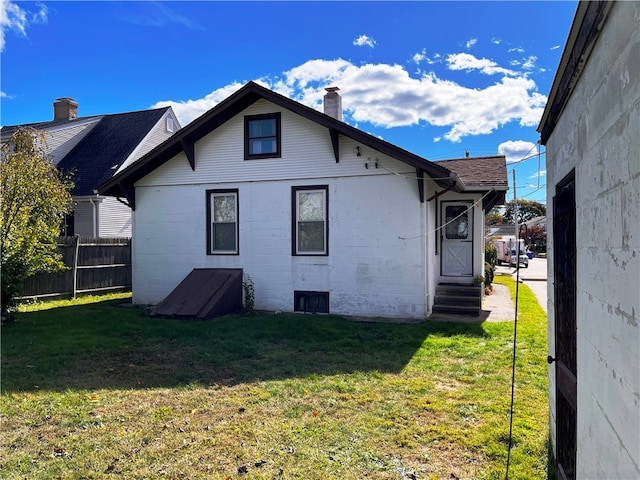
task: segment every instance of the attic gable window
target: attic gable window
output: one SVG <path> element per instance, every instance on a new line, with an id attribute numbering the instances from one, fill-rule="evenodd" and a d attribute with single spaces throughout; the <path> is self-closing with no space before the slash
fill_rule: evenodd
<path id="1" fill-rule="evenodd" d="M 279 112 L 276 113 L 250 116 L 245 116 L 245 156 L 245 160 L 267 158 L 279 158 L 281 155 L 281 116 Z"/>

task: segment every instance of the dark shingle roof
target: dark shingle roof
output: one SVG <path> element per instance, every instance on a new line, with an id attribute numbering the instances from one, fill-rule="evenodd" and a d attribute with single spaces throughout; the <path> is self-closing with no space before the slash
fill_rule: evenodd
<path id="1" fill-rule="evenodd" d="M 94 195 L 94 191 L 99 185 L 113 176 L 118 169 L 154 126 L 162 117 L 169 107 L 164 108 L 117 114 L 104 115 L 98 123 L 58 164 L 59 169 L 66 172 L 71 171 L 75 172 L 73 178 L 75 186 L 72 192 L 74 196 Z"/>
<path id="2" fill-rule="evenodd" d="M 486 189 L 491 188 L 502 189 L 506 190 L 508 186 L 506 167 L 506 160 L 505 156 L 487 156 L 483 157 L 469 157 L 433 162 L 438 165 L 446 168 L 456 173 L 464 183 L 466 187 Z"/>

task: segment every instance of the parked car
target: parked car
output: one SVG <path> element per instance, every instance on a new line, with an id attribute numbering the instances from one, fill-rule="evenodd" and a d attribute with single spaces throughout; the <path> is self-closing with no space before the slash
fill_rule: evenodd
<path id="1" fill-rule="evenodd" d="M 524 251 L 520 250 L 520 254 L 516 256 L 516 250 L 512 248 L 510 258 L 509 265 L 517 267 L 517 263 L 521 264 L 524 268 L 528 268 L 529 262 L 529 257 Z M 518 261 L 519 258 L 519 262 L 516 261 Z"/>

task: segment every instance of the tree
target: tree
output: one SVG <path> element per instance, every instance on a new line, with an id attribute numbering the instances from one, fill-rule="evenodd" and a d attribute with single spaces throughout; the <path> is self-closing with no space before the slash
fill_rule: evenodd
<path id="1" fill-rule="evenodd" d="M 500 225 L 504 223 L 504 217 L 500 210 L 500 207 L 494 207 L 485 215 L 485 225 Z"/>
<path id="2" fill-rule="evenodd" d="M 531 251 L 538 252 L 546 252 L 547 238 L 546 233 L 543 227 L 536 225 L 528 228 L 528 244 Z"/>
<path id="3" fill-rule="evenodd" d="M 523 223 L 537 216 L 546 216 L 546 205 L 535 201 L 522 199 L 517 201 L 518 215 L 518 223 Z M 514 224 L 514 216 L 515 202 L 512 200 L 507 202 L 505 206 L 504 219 L 505 224 Z"/>
<path id="4" fill-rule="evenodd" d="M 0 147 L 0 252 L 2 273 L 1 278 L 1 308 L 4 316 L 14 304 L 16 295 L 20 292 L 25 279 L 35 273 L 56 271 L 65 268 L 56 245 L 56 239 L 59 234 L 64 215 L 71 212 L 72 200 L 70 190 L 73 185 L 69 176 L 61 176 L 56 167 L 47 162 L 44 135 L 32 129 L 18 128 L 9 140 Z"/>

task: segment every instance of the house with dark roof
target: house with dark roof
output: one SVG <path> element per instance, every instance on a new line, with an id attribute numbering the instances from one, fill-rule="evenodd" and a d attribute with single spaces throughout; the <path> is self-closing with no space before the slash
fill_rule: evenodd
<path id="1" fill-rule="evenodd" d="M 547 222 L 550 439 L 559 479 L 640 479 L 640 74 L 640 2 L 581 2 L 578 6 L 538 130 L 546 150 L 547 188 Z"/>
<path id="2" fill-rule="evenodd" d="M 484 213 L 503 202 L 507 188 L 505 156 L 467 158 L 438 162 L 430 161 L 342 122 L 342 99 L 335 87 L 327 89 L 322 113 L 256 84 L 252 81 L 103 184 L 99 189 L 101 195 L 115 197 L 135 210 L 133 246 L 133 302 L 159 305 L 192 271 L 204 269 L 243 270 L 244 278 L 254 283 L 254 308 L 269 311 L 298 311 L 376 317 L 424 319 L 438 309 L 438 286 L 451 283 L 481 291 L 472 285 L 474 275 L 484 275 Z"/>
<path id="3" fill-rule="evenodd" d="M 131 237 L 131 208 L 114 198 L 98 195 L 98 186 L 135 161 L 174 133 L 180 128 L 177 118 L 170 107 L 141 111 L 83 117 L 78 117 L 78 105 L 75 100 L 66 97 L 57 99 L 54 103 L 54 120 L 18 126 L 2 126 L 1 137 L 4 143 L 17 127 L 28 127 L 44 132 L 45 150 L 51 163 L 57 166 L 60 171 L 72 173 L 74 184 L 72 192 L 74 203 L 73 215 L 67 217 L 63 233 L 67 235 L 76 234 L 93 237 Z"/>

